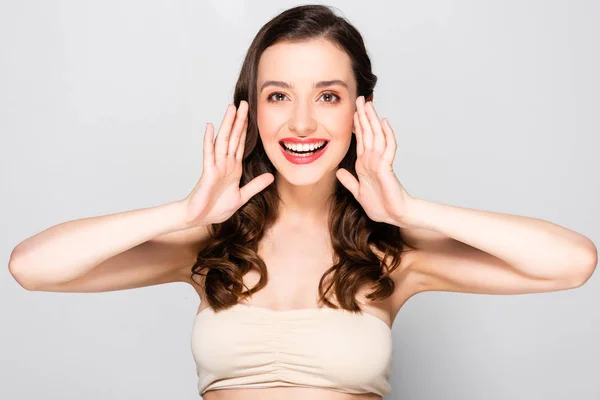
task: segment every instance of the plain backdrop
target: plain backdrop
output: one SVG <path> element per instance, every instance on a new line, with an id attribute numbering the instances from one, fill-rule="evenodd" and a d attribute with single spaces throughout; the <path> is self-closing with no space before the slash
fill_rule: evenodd
<path id="1" fill-rule="evenodd" d="M 9 253 L 20 241 L 53 225 L 70 220 L 155 206 L 186 197 L 201 175 L 203 134 L 206 121 L 219 125 L 234 88 L 245 52 L 259 28 L 282 10 L 302 3 L 293 1 L 91 0 L 35 1 L 1 1 L 0 13 L 1 251 L 6 265 L 0 276 L 0 399 L 198 399 L 197 378 L 190 346 L 190 332 L 199 300 L 192 287 L 181 283 L 95 294 L 27 292 L 9 275 Z M 374 103 L 380 117 L 388 117 L 397 135 L 398 147 L 394 170 L 411 195 L 440 203 L 541 218 L 575 230 L 600 244 L 600 162 L 598 158 L 600 119 L 600 3 L 596 1 L 372 1 L 329 1 L 362 32 L 378 78 Z M 393 391 L 385 400 L 443 399 L 447 400 L 566 399 L 591 400 L 600 398 L 600 279 L 597 272 L 583 287 L 559 292 L 508 296 L 439 292 L 421 293 L 405 303 L 394 324 Z"/>

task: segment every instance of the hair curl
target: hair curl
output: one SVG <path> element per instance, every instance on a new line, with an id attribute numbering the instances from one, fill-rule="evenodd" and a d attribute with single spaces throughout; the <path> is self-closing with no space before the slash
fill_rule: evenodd
<path id="1" fill-rule="evenodd" d="M 321 278 L 318 287 L 320 298 L 327 306 L 338 309 L 325 297 L 332 287 L 341 307 L 352 312 L 362 312 L 354 298 L 363 284 L 375 284 L 375 290 L 366 296 L 371 300 L 383 300 L 393 293 L 396 284 L 389 274 L 399 266 L 404 243 L 399 227 L 370 220 L 354 196 L 337 180 L 336 189 L 330 199 L 331 204 L 328 221 L 334 255 L 334 265 L 327 270 Z M 360 34 L 347 20 L 335 14 L 329 7 L 320 5 L 303 5 L 286 10 L 265 24 L 259 31 L 248 49 L 234 92 L 234 104 L 238 107 L 242 99 L 249 103 L 247 131 L 242 165 L 243 169 L 240 185 L 244 185 L 255 177 L 267 172 L 275 174 L 275 169 L 266 154 L 259 136 L 257 121 L 256 86 L 258 63 L 262 52 L 273 44 L 284 41 L 295 42 L 323 38 L 330 40 L 351 57 L 353 74 L 357 83 L 357 96 L 370 97 L 378 79 L 371 71 L 371 62 Z M 280 200 L 275 181 L 253 197 L 227 220 L 210 226 L 211 237 L 206 247 L 199 251 L 191 273 L 204 276 L 203 293 L 211 308 L 218 311 L 237 304 L 239 299 L 250 296 L 266 286 L 268 278 L 266 263 L 257 253 L 258 245 L 265 232 L 277 219 Z M 356 177 L 356 137 L 352 135 L 350 148 L 338 167 L 345 168 Z M 250 290 L 241 279 L 253 267 L 257 267 L 261 274 L 258 283 Z M 330 285 L 324 290 L 324 284 L 331 273 Z M 374 251 L 373 246 L 384 256 L 380 259 Z"/>

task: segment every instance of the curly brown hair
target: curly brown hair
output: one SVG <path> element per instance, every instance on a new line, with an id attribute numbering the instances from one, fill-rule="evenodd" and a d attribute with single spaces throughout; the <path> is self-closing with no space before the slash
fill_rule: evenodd
<path id="1" fill-rule="evenodd" d="M 389 274 L 400 265 L 401 252 L 408 250 L 397 226 L 371 220 L 354 196 L 337 180 L 335 191 L 329 199 L 330 208 L 328 222 L 335 263 L 322 276 L 319 283 L 320 301 L 332 308 L 339 308 L 325 297 L 333 286 L 335 296 L 342 308 L 354 312 L 362 312 L 354 297 L 364 284 L 374 284 L 375 290 L 366 296 L 371 300 L 384 300 L 393 293 L 396 284 Z M 286 10 L 262 26 L 248 49 L 234 92 L 234 104 L 238 107 L 242 99 L 249 104 L 247 133 L 242 164 L 243 170 L 240 186 L 244 185 L 263 173 L 269 172 L 275 175 L 275 169 L 266 154 L 260 138 L 257 124 L 256 83 L 259 59 L 264 50 L 273 44 L 284 41 L 296 42 L 319 38 L 329 39 L 349 55 L 357 87 L 357 96 L 370 97 L 378 79 L 371 70 L 371 63 L 361 35 L 345 18 L 336 15 L 330 7 L 319 5 L 303 5 Z M 206 247 L 199 251 L 191 273 L 204 276 L 203 289 L 206 300 L 215 311 L 228 308 L 265 287 L 268 279 L 266 263 L 257 253 L 259 243 L 266 231 L 277 219 L 280 199 L 275 182 L 253 197 L 227 220 L 210 226 L 211 237 Z M 346 169 L 356 177 L 356 138 L 353 134 L 349 149 L 339 166 Z M 241 279 L 253 267 L 258 268 L 260 276 L 258 283 L 250 290 Z M 329 286 L 324 289 L 326 280 Z"/>

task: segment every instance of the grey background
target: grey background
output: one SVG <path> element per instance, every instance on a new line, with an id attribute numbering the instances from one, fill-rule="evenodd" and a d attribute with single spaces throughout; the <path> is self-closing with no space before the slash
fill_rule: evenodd
<path id="1" fill-rule="evenodd" d="M 260 27 L 283 9 L 302 3 L 291 1 L 246 2 L 220 1 L 38 1 L 1 1 L 0 16 L 1 243 L 5 266 L 16 243 L 42 230 L 63 221 L 153 206 L 184 198 L 200 177 L 204 124 L 209 121 L 218 126 L 232 93 L 246 49 Z M 600 244 L 599 211 L 600 197 L 598 147 L 600 96 L 600 3 L 596 1 L 420 1 L 406 2 L 332 2 L 362 32 L 379 79 L 374 103 L 381 117 L 387 116 L 396 132 L 399 146 L 394 169 L 411 195 L 440 203 L 542 218 L 578 231 Z M 415 295 L 400 312 L 394 324 L 393 392 L 385 399 L 600 399 L 600 312 L 600 279 L 597 272 L 582 288 L 560 292 L 510 296 L 431 292 Z M 124 291 L 90 294 L 27 292 L 12 279 L 6 267 L 0 275 L 1 328 L 0 333 L 0 399 L 197 399 L 196 380 L 189 334 L 199 299 L 191 287 L 179 283 Z"/>

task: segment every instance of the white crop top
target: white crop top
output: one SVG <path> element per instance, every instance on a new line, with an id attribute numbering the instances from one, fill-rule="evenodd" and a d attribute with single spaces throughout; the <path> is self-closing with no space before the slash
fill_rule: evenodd
<path id="1" fill-rule="evenodd" d="M 388 380 L 391 374 L 392 350 L 392 330 L 384 321 L 369 313 L 355 314 L 344 309 L 320 308 L 276 310 L 239 303 L 228 309 L 216 312 L 210 307 L 202 310 L 194 320 L 191 339 L 192 352 L 197 368 L 199 394 L 203 395 L 207 390 L 230 388 L 263 388 L 279 386 L 299 386 L 323 388 L 346 393 L 373 393 L 384 396 L 392 390 Z"/>

